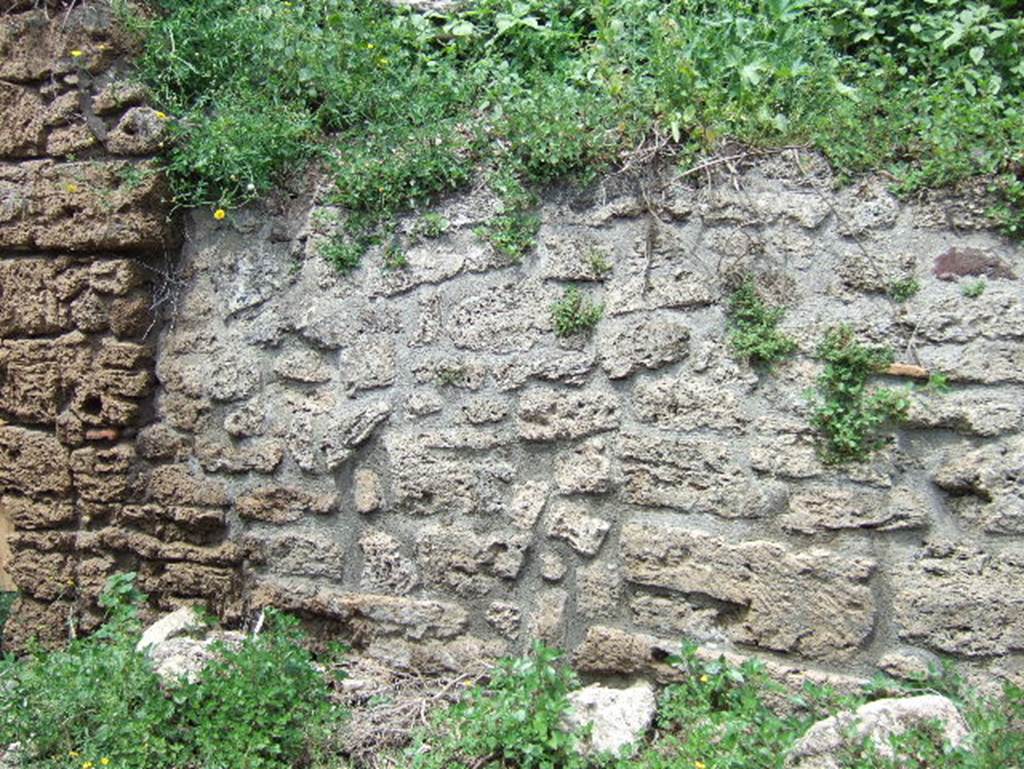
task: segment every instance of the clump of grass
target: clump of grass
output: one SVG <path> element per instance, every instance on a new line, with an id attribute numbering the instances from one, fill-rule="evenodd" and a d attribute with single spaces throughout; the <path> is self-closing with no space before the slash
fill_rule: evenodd
<path id="1" fill-rule="evenodd" d="M 903 302 L 909 299 L 918 293 L 921 287 L 919 282 L 914 278 L 907 278 L 891 282 L 887 287 L 886 293 L 897 302 Z"/>
<path id="2" fill-rule="evenodd" d="M 4 684 L 0 689 L 0 743 L 19 742 L 22 765 L 41 768 L 73 765 L 92 768 L 143 767 L 158 769 L 189 766 L 234 766 L 267 769 L 287 769 L 305 761 L 328 744 L 329 733 L 339 725 L 343 715 L 330 703 L 327 684 L 304 645 L 295 620 L 270 610 L 262 633 L 246 639 L 239 648 L 216 648 L 217 658 L 203 670 L 197 682 L 161 683 L 146 654 L 135 650 L 142 630 L 137 608 L 145 598 L 135 587 L 133 573 L 112 576 L 100 604 L 108 611 L 107 623 L 91 637 L 72 640 L 66 649 L 48 652 L 36 647 L 24 659 L 4 659 L 1 672 Z"/>
<path id="3" fill-rule="evenodd" d="M 590 332 L 602 318 L 604 308 L 603 304 L 596 304 L 585 298 L 578 288 L 574 286 L 566 287 L 562 298 L 551 306 L 551 312 L 555 333 L 558 337 L 567 337 L 577 334 Z"/>
<path id="4" fill-rule="evenodd" d="M 985 291 L 987 287 L 987 282 L 983 279 L 979 279 L 963 283 L 961 287 L 961 292 L 964 297 L 972 299 L 979 298 Z"/>
<path id="5" fill-rule="evenodd" d="M 384 252 L 383 261 L 385 269 L 392 271 L 407 268 L 409 263 L 406 253 L 402 248 L 400 243 L 394 240 L 387 247 Z"/>
<path id="6" fill-rule="evenodd" d="M 345 274 L 352 272 L 360 266 L 362 257 L 368 247 L 368 243 L 363 238 L 354 238 L 341 234 L 336 234 L 319 244 L 319 253 L 325 259 L 339 272 Z"/>
<path id="7" fill-rule="evenodd" d="M 429 212 L 422 215 L 414 228 L 414 234 L 419 237 L 430 239 L 435 239 L 440 237 L 447 232 L 450 226 L 450 222 L 442 215 L 435 212 Z"/>
<path id="8" fill-rule="evenodd" d="M 839 326 L 829 329 L 818 349 L 818 355 L 827 364 L 818 379 L 816 391 L 812 396 L 813 410 L 812 423 L 821 435 L 821 455 L 826 463 L 837 464 L 853 461 L 863 461 L 885 444 L 884 425 L 905 420 L 910 403 L 908 390 L 868 386 L 869 378 L 887 368 L 894 360 L 892 350 L 859 344 L 849 326 Z"/>
<path id="9" fill-rule="evenodd" d="M 748 276 L 730 297 L 728 308 L 729 341 L 732 348 L 739 357 L 754 364 L 771 365 L 791 355 L 796 349 L 796 343 L 777 328 L 785 312 L 785 308 L 768 306 L 761 297 L 755 280 Z"/>
<path id="10" fill-rule="evenodd" d="M 475 686 L 456 704 L 436 715 L 431 729 L 421 735 L 411 752 L 413 769 L 447 769 L 451 767 L 495 767 L 514 766 L 523 769 L 544 769 L 551 766 L 566 769 L 583 769 L 587 762 L 575 751 L 577 736 L 561 729 L 560 722 L 569 705 L 568 693 L 578 686 L 576 676 L 568 666 L 559 664 L 561 653 L 538 642 L 529 656 L 503 660 L 495 669 L 487 686 Z"/>

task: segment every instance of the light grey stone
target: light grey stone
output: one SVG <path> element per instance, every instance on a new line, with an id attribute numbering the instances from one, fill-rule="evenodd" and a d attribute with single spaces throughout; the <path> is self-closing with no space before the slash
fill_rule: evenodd
<path id="1" fill-rule="evenodd" d="M 598 551 L 612 525 L 607 521 L 587 514 L 587 506 L 566 501 L 557 501 L 553 506 L 547 536 L 566 541 L 571 547 L 582 555 L 594 556 Z"/>
<path id="2" fill-rule="evenodd" d="M 136 645 L 136 651 L 143 651 L 176 637 L 197 633 L 206 629 L 206 624 L 194 609 L 190 606 L 183 606 L 165 615 L 144 630 L 140 639 Z"/>
<path id="3" fill-rule="evenodd" d="M 640 370 L 653 370 L 685 358 L 688 350 L 689 330 L 681 321 L 658 316 L 611 319 L 601 324 L 598 335 L 597 345 L 602 366 L 611 380 L 625 378 Z"/>
<path id="4" fill-rule="evenodd" d="M 519 606 L 512 603 L 496 601 L 490 604 L 485 615 L 487 622 L 493 626 L 503 637 L 514 638 L 518 637 L 521 620 L 521 610 Z"/>
<path id="5" fill-rule="evenodd" d="M 596 390 L 565 391 L 546 388 L 529 390 L 519 399 L 518 428 L 520 438 L 529 441 L 550 441 L 576 438 L 617 428 L 620 420 L 618 399 L 611 392 Z"/>
<path id="6" fill-rule="evenodd" d="M 603 493 L 611 490 L 613 481 L 612 474 L 611 459 L 606 449 L 606 440 L 598 437 L 586 441 L 574 447 L 566 453 L 560 454 L 556 460 L 554 473 L 556 486 L 562 494 L 571 494 Z"/>
<path id="7" fill-rule="evenodd" d="M 589 736 L 580 747 L 582 755 L 591 755 L 605 753 L 617 754 L 625 747 L 641 739 L 653 723 L 656 710 L 655 694 L 652 685 L 645 681 L 638 681 L 627 688 L 613 689 L 597 683 L 569 693 L 569 708 L 561 726 L 567 731 L 574 732 L 589 728 Z"/>
<path id="8" fill-rule="evenodd" d="M 909 730 L 938 722 L 945 745 L 954 748 L 959 747 L 970 735 L 966 722 L 950 699 L 940 695 L 928 694 L 914 697 L 882 699 L 865 704 L 854 711 L 845 711 L 816 723 L 796 742 L 787 756 L 786 766 L 795 769 L 842 769 L 844 749 L 856 749 L 860 741 L 869 740 L 882 758 L 891 759 L 896 757 L 891 742 L 892 738 L 903 734 Z"/>

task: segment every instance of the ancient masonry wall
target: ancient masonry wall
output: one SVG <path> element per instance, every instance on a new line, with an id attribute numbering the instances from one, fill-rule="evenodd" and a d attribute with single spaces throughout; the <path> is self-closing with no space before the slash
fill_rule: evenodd
<path id="1" fill-rule="evenodd" d="M 6 535 L 0 549 L 6 589 L 13 583 L 22 595 L 5 632 L 5 645 L 16 646 L 34 633 L 49 641 L 67 637 L 69 620 L 87 631 L 97 619 L 92 607 L 107 574 L 120 568 L 137 568 L 141 558 L 166 558 L 160 527 L 167 526 L 151 508 L 140 505 L 146 495 L 144 476 L 137 473 L 136 428 L 144 419 L 154 382 L 152 348 L 143 342 L 153 321 L 154 290 L 165 252 L 175 253 L 179 244 L 168 216 L 167 192 L 148 157 L 158 150 L 167 128 L 155 112 L 141 105 L 142 93 L 118 84 L 119 63 L 131 48 L 100 4 L 7 4 L 8 12 L 0 16 L 0 528 Z M 172 554 L 167 565 L 146 568 L 146 581 L 154 590 L 174 581 Z M 195 540 L 191 527 L 179 540 Z"/>
<path id="2" fill-rule="evenodd" d="M 162 188 L 143 160 L 115 160 L 121 135 L 160 142 L 161 123 L 150 110 L 111 98 L 101 76 L 81 77 L 91 60 L 57 54 L 83 47 L 58 18 L 23 13 L 3 20 L 8 49 L 18 23 L 63 46 L 0 59 L 2 114 L 41 115 L 37 122 L 4 120 L 0 190 L 0 333 L 0 506 L 14 528 L 10 573 L 23 595 L 7 633 L 60 632 L 70 611 L 94 622 L 88 606 L 106 573 L 130 566 L 164 607 L 199 598 L 231 618 L 272 603 L 301 614 L 388 662 L 438 669 L 523 649 L 535 637 L 567 649 L 584 672 L 669 675 L 664 659 L 687 636 L 714 648 L 764 656 L 781 679 L 807 673 L 842 682 L 882 669 L 903 676 L 940 655 L 956 657 L 972 675 L 1021 677 L 1024 648 L 1024 250 L 994 232 L 983 185 L 899 202 L 877 178 L 839 189 L 820 159 L 788 152 L 682 179 L 669 172 L 610 178 L 586 192 L 557 191 L 545 196 L 537 250 L 512 264 L 473 233 L 499 205 L 482 190 L 445 201 L 437 209 L 451 225 L 438 239 L 417 235 L 417 218 L 402 220 L 396 238 L 409 264 L 391 269 L 377 248 L 352 275 L 338 275 L 317 252 L 343 218 L 313 172 L 268 200 L 215 221 L 206 210 L 190 216 L 179 257 L 162 264 L 175 230 L 161 208 Z M 893 346 L 899 360 L 947 375 L 951 391 L 915 393 L 909 422 L 870 463 L 836 469 L 818 460 L 805 393 L 821 369 L 814 352 L 828 326 L 849 323 L 864 341 Z M 765 373 L 738 362 L 727 345 L 725 312 L 730 280 L 754 273 L 770 298 L 789 307 L 782 326 L 800 346 L 796 357 Z M 606 309 L 594 333 L 561 340 L 552 331 L 551 306 L 573 284 Z M 86 12 L 76 18 L 101 58 L 115 42 Z M 902 303 L 885 292 L 911 278 L 922 290 Z M 144 344 L 154 304 L 162 309 L 160 329 Z M 969 299 L 962 288 L 982 276 L 986 291 Z M 71 134 L 87 145 L 62 150 Z"/>

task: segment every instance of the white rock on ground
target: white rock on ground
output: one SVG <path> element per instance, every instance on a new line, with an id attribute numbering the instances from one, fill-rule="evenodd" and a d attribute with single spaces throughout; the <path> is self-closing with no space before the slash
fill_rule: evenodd
<path id="1" fill-rule="evenodd" d="M 951 747 L 958 747 L 969 735 L 967 723 L 949 698 L 938 695 L 923 695 L 909 698 L 892 698 L 873 701 L 852 712 L 846 711 L 815 723 L 791 750 L 786 765 L 791 769 L 840 769 L 839 754 L 844 747 L 852 747 L 849 735 L 855 740 L 872 739 L 880 756 L 887 758 L 895 757 L 889 740 L 914 728 L 938 721 L 945 741 Z"/>
<path id="2" fill-rule="evenodd" d="M 581 746 L 581 752 L 586 755 L 604 752 L 618 753 L 623 747 L 642 737 L 653 721 L 656 709 L 655 694 L 652 685 L 645 681 L 639 681 L 626 689 L 615 689 L 596 684 L 578 690 L 569 694 L 570 708 L 563 720 L 563 726 L 568 731 L 577 732 L 590 725 L 592 729 L 589 740 Z"/>
<path id="3" fill-rule="evenodd" d="M 206 628 L 205 624 L 193 608 L 188 606 L 183 606 L 161 618 L 145 629 L 136 647 L 136 651 L 142 651 L 177 637 L 199 632 Z"/>

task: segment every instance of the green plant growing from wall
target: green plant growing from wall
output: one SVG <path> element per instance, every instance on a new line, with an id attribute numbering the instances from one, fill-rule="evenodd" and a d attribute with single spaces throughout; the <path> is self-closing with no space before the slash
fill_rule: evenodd
<path id="1" fill-rule="evenodd" d="M 360 266 L 362 257 L 366 250 L 367 245 L 359 240 L 350 238 L 342 234 L 335 234 L 320 244 L 319 253 L 324 258 L 339 272 L 345 274 L 352 272 Z"/>
<path id="2" fill-rule="evenodd" d="M 818 349 L 818 355 L 825 363 L 825 369 L 818 378 L 816 390 L 811 396 L 813 411 L 811 422 L 821 435 L 820 452 L 824 461 L 831 464 L 865 460 L 886 442 L 882 431 L 885 424 L 905 420 L 910 405 L 909 390 L 867 386 L 869 378 L 887 368 L 894 360 L 892 350 L 859 344 L 849 326 L 837 326 L 828 330 Z"/>
<path id="3" fill-rule="evenodd" d="M 906 301 L 918 293 L 921 287 L 919 282 L 914 278 L 907 278 L 894 281 L 889 284 L 886 289 L 887 295 L 897 302 L 902 302 Z"/>
<path id="4" fill-rule="evenodd" d="M 748 276 L 729 298 L 728 310 L 729 342 L 734 352 L 741 358 L 754 364 L 771 365 L 791 355 L 796 349 L 796 343 L 777 328 L 785 312 L 785 308 L 768 306 L 761 297 L 755 280 Z"/>
<path id="5" fill-rule="evenodd" d="M 591 331 L 597 324 L 603 315 L 604 306 L 587 300 L 576 286 L 571 286 L 566 288 L 562 298 L 551 306 L 551 312 L 555 333 L 558 337 L 567 337 L 577 334 Z"/>
<path id="6" fill-rule="evenodd" d="M 972 299 L 978 298 L 985 292 L 987 285 L 985 279 L 978 279 L 964 283 L 961 287 L 961 292 L 964 297 Z"/>
<path id="7" fill-rule="evenodd" d="M 394 271 L 408 267 L 408 258 L 400 243 L 396 241 L 392 241 L 385 249 L 383 257 L 383 264 L 385 268 L 390 271 Z"/>
<path id="8" fill-rule="evenodd" d="M 443 216 L 435 212 L 429 212 L 422 215 L 414 227 L 414 234 L 419 237 L 430 239 L 435 239 L 440 237 L 447 232 L 450 227 L 450 222 Z"/>

